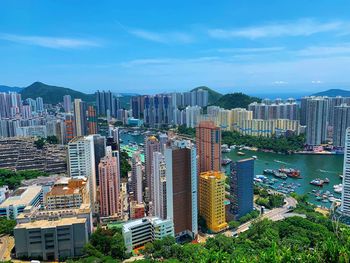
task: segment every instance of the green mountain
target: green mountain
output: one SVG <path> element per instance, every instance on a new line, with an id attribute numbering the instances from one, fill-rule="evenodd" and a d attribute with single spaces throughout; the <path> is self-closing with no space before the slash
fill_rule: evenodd
<path id="1" fill-rule="evenodd" d="M 19 87 L 12 87 L 4 85 L 0 85 L 0 92 L 19 92 L 23 89 Z"/>
<path id="2" fill-rule="evenodd" d="M 29 86 L 25 88 L 20 92 L 23 99 L 30 98 L 42 97 L 45 103 L 52 104 L 56 104 L 63 101 L 63 95 L 71 95 L 72 99 L 79 98 L 87 102 L 92 102 L 96 100 L 94 94 L 87 94 L 67 88 L 49 85 L 39 82 L 35 82 Z"/>
<path id="3" fill-rule="evenodd" d="M 223 96 L 223 95 L 205 86 L 202 86 L 195 88 L 190 91 L 195 91 L 199 89 L 207 90 L 208 92 L 208 103 L 211 104 L 215 103 L 219 98 Z"/>
<path id="4" fill-rule="evenodd" d="M 322 96 L 335 97 L 337 96 L 350 97 L 350 92 L 349 90 L 337 89 L 331 89 L 313 94 L 313 96 Z"/>
<path id="5" fill-rule="evenodd" d="M 241 108 L 247 108 L 250 103 L 255 102 L 261 102 L 261 99 L 256 97 L 252 97 L 248 95 L 241 93 L 230 93 L 232 94 L 228 94 L 224 95 L 217 100 L 213 105 L 219 106 L 226 109 Z"/>

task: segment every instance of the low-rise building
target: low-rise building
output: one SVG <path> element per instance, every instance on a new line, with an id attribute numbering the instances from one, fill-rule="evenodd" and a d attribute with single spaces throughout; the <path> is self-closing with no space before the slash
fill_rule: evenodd
<path id="1" fill-rule="evenodd" d="M 79 208 L 83 203 L 89 203 L 89 196 L 87 179 L 83 177 L 84 178 L 73 178 L 66 180 L 62 180 L 62 179 L 55 183 L 50 192 L 47 193 L 45 199 L 46 208 L 50 210 L 55 209 L 75 208 Z"/>
<path id="2" fill-rule="evenodd" d="M 151 242 L 157 239 L 161 239 L 167 236 L 174 236 L 174 227 L 173 223 L 171 219 L 163 220 L 156 217 L 148 217 L 127 222 L 123 224 L 122 231 L 127 252 L 131 252 L 134 249 L 139 248 L 145 245 L 146 243 Z"/>
<path id="3" fill-rule="evenodd" d="M 9 219 L 16 219 L 19 214 L 22 213 L 27 206 L 36 207 L 40 207 L 42 203 L 43 196 L 42 191 L 42 186 L 33 185 L 28 187 L 21 187 L 15 190 L 10 197 L 5 200 L 0 206 L 0 217 L 6 217 Z"/>
<path id="4" fill-rule="evenodd" d="M 62 218 L 59 220 L 40 220 L 24 223 L 17 224 L 14 230 L 14 234 L 16 251 L 16 258 L 24 258 L 48 260 L 52 261 L 55 260 L 59 260 L 72 257 L 83 256 L 83 249 L 88 240 L 88 227 L 86 218 L 79 218 L 76 217 L 72 218 Z"/>

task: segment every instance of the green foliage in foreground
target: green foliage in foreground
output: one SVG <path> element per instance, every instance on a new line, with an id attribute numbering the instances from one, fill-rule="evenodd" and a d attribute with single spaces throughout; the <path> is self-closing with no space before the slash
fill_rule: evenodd
<path id="1" fill-rule="evenodd" d="M 182 245 L 176 244 L 174 240 L 170 238 L 166 238 L 160 241 L 156 241 L 152 244 L 147 244 L 144 251 L 146 259 L 137 262 L 241 262 L 274 262 L 278 263 L 291 262 L 349 262 L 350 256 L 350 231 L 348 227 L 342 226 L 336 234 L 328 220 L 319 214 L 315 217 L 311 217 L 306 219 L 299 217 L 294 217 L 288 218 L 282 221 L 274 222 L 265 219 L 254 223 L 249 230 L 243 233 L 237 238 L 233 238 L 222 235 L 218 235 L 213 238 L 209 238 L 205 244 L 188 244 Z"/>
<path id="2" fill-rule="evenodd" d="M 222 131 L 222 143 L 229 145 L 243 145 L 252 147 L 256 147 L 260 149 L 264 149 L 269 150 L 276 152 L 287 153 L 295 151 L 303 150 L 305 142 L 305 138 L 304 135 L 285 137 L 260 137 L 247 135 L 243 135 L 237 132 L 233 131 Z"/>
<path id="3" fill-rule="evenodd" d="M 284 202 L 284 196 L 280 194 L 269 194 L 267 190 L 263 188 L 259 188 L 255 187 L 254 192 L 254 194 L 260 195 L 259 196 L 255 202 L 257 204 L 261 206 L 265 206 L 266 208 L 270 209 L 283 206 Z"/>
<path id="4" fill-rule="evenodd" d="M 10 189 L 14 189 L 20 186 L 22 180 L 34 179 L 40 176 L 48 176 L 48 174 L 44 172 L 36 170 L 31 170 L 19 171 L 15 172 L 11 170 L 4 169 L 0 169 L 0 186 L 7 185 Z"/>

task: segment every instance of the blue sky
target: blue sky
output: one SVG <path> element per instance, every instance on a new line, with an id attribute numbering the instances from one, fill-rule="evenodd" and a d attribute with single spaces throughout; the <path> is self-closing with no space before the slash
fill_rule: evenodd
<path id="1" fill-rule="evenodd" d="M 26 86 L 35 81 L 68 87 L 85 92 L 92 92 L 98 89 L 110 89 L 115 92 L 129 92 L 146 93 L 184 91 L 200 85 L 206 85 L 223 93 L 241 91 L 251 94 L 276 93 L 310 93 L 328 88 L 341 88 L 350 89 L 350 1 L 303 0 L 265 1 L 260 0 L 222 1 L 76 1 L 52 0 L 32 1 L 2 0 L 0 6 L 0 84 L 15 86 Z"/>

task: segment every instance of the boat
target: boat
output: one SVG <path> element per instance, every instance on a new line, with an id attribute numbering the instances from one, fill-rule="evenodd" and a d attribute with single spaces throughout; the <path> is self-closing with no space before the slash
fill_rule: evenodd
<path id="1" fill-rule="evenodd" d="M 227 144 L 223 144 L 222 146 L 221 144 L 221 152 L 223 153 L 227 153 L 231 152 L 231 150 L 228 146 Z"/>
<path id="2" fill-rule="evenodd" d="M 329 178 L 325 178 L 324 180 L 325 181 L 323 182 L 328 184 L 330 182 Z"/>
<path id="3" fill-rule="evenodd" d="M 236 145 L 231 145 L 230 148 L 232 150 L 234 150 L 236 147 Z"/>
<path id="4" fill-rule="evenodd" d="M 282 168 L 278 170 L 280 171 L 279 172 L 286 174 L 288 177 L 295 178 L 300 178 L 300 171 L 292 168 Z"/>
<path id="5" fill-rule="evenodd" d="M 232 160 L 228 158 L 224 158 L 223 160 L 222 158 L 222 165 L 227 165 L 231 163 L 232 161 Z"/>
<path id="6" fill-rule="evenodd" d="M 339 185 L 335 185 L 333 186 L 334 192 L 338 193 L 342 193 L 343 187 L 343 185 L 341 184 L 337 184 Z"/>
<path id="7" fill-rule="evenodd" d="M 343 178 L 343 174 L 339 174 L 339 176 L 342 180 Z"/>
<path id="8" fill-rule="evenodd" d="M 251 157 L 256 160 L 258 157 L 254 155 Z"/>
<path id="9" fill-rule="evenodd" d="M 309 183 L 316 186 L 322 187 L 324 183 L 324 181 L 318 178 L 313 180 Z"/>
<path id="10" fill-rule="evenodd" d="M 264 169 L 263 172 L 264 174 L 273 175 L 274 174 L 274 170 L 270 169 Z"/>
<path id="11" fill-rule="evenodd" d="M 278 171 L 274 171 L 273 175 L 278 178 L 283 179 L 287 179 L 287 175 Z"/>
<path id="12" fill-rule="evenodd" d="M 244 156 L 246 154 L 242 152 L 237 152 L 237 155 L 242 156 Z"/>

